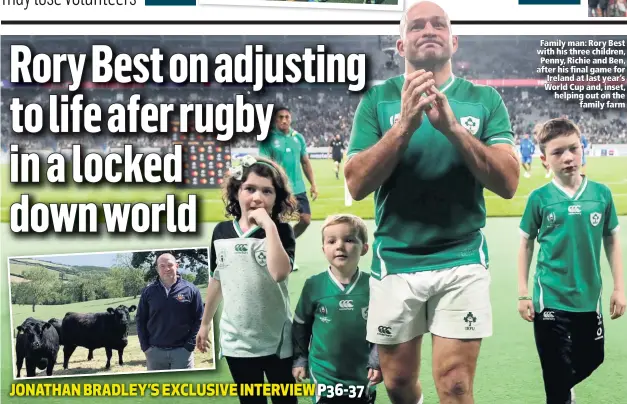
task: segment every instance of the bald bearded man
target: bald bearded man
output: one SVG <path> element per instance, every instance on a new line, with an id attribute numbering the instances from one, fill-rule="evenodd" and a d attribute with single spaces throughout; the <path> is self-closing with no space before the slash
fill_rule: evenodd
<path id="1" fill-rule="evenodd" d="M 474 376 L 482 338 L 492 335 L 492 318 L 487 244 L 481 229 L 485 226 L 486 214 L 483 189 L 487 188 L 503 198 L 512 199 L 518 186 L 520 170 L 508 113 L 498 92 L 490 87 L 477 85 L 453 75 L 451 59 L 458 46 L 458 38 L 452 35 L 449 17 L 441 7 L 425 0 L 408 8 L 401 22 L 397 51 L 405 60 L 405 74 L 390 79 L 369 89 L 364 95 L 355 113 L 345 172 L 348 187 L 353 199 L 361 200 L 374 191 L 376 220 L 371 271 L 367 340 L 378 345 L 381 369 L 386 387 L 392 403 L 415 404 L 423 401 L 419 375 L 422 335 L 432 333 L 433 373 L 440 403 L 472 404 Z"/>

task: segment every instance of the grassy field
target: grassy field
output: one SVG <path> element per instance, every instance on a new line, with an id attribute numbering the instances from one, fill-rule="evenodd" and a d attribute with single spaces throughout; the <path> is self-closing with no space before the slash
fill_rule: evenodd
<path id="1" fill-rule="evenodd" d="M 18 264 L 12 263 L 11 266 L 10 270 L 12 274 L 21 274 L 28 270 L 33 268 L 32 266 L 28 265 Z"/>
<path id="2" fill-rule="evenodd" d="M 134 320 L 135 312 L 131 312 L 132 323 L 129 327 L 128 345 L 124 351 L 124 366 L 119 366 L 117 351 L 113 351 L 110 370 L 105 370 L 106 354 L 103 348 L 94 351 L 94 357 L 91 361 L 87 360 L 88 350 L 81 347 L 77 348 L 70 359 L 68 370 L 63 370 L 63 348 L 60 349 L 54 371 L 54 376 L 73 376 L 91 374 L 105 375 L 119 373 L 133 373 L 146 371 L 146 358 L 140 347 Z M 62 319 L 67 312 L 80 312 L 85 313 L 104 312 L 109 306 L 114 308 L 121 304 L 128 307 L 138 304 L 139 298 L 129 298 L 106 299 L 63 305 L 38 305 L 33 313 L 31 305 L 12 305 L 12 336 L 16 334 L 16 327 L 29 317 L 46 321 L 52 318 Z M 214 361 L 213 352 L 203 353 L 195 352 L 195 368 L 200 369 L 214 369 Z M 45 376 L 45 370 L 38 371 L 38 376 Z M 22 370 L 22 377 L 26 376 L 24 363 Z M 206 293 L 206 287 L 203 291 L 203 297 Z M 13 351 L 14 355 L 14 344 L 12 344 Z"/>
<path id="3" fill-rule="evenodd" d="M 38 265 L 44 264 L 51 269 L 59 268 L 57 269 L 59 270 L 68 269 L 67 265 L 60 264 L 51 262 L 43 261 L 37 259 L 27 258 L 22 258 L 17 261 L 21 262 L 25 264 Z"/>
<path id="4" fill-rule="evenodd" d="M 478 367 L 476 382 L 476 402 L 483 404 L 527 404 L 544 402 L 540 369 L 534 344 L 531 325 L 520 319 L 516 310 L 516 269 L 515 262 L 519 237 L 517 229 L 519 218 L 490 218 L 484 231 L 489 245 L 492 279 L 491 296 L 494 314 L 494 336 L 484 341 Z M 18 237 L 6 235 L 7 225 L 2 225 L 5 247 L 2 252 L 4 277 L 0 278 L 2 282 L 6 283 L 6 254 L 22 255 L 25 250 L 46 254 L 56 252 L 118 251 L 122 248 L 161 248 L 168 245 L 197 246 L 204 242 L 215 224 L 204 224 L 201 238 L 182 241 L 173 236 L 158 237 L 149 236 L 128 240 L 108 236 L 99 240 L 82 239 L 78 236 L 69 242 L 61 238 L 32 238 L 26 246 Z M 618 381 L 627 380 L 627 367 L 625 363 L 627 348 L 622 339 L 627 333 L 627 317 L 614 321 L 606 320 L 606 360 L 599 370 L 577 388 L 579 403 L 612 404 L 624 403 L 627 396 L 627 384 Z M 225 360 L 219 360 L 214 371 L 183 372 L 162 374 L 115 375 L 104 377 L 97 375 L 80 381 L 88 383 L 191 383 L 232 382 Z M 297 243 L 297 260 L 301 269 L 290 276 L 290 303 L 295 306 L 305 280 L 310 276 L 324 270 L 326 263 L 320 251 L 320 222 L 314 222 Z M 32 403 L 38 399 L 7 397 L 13 373 L 10 364 L 11 352 L 8 325 L 9 316 L 7 302 L 2 300 L 2 402 L 19 403 Z M 437 398 L 431 375 L 430 339 L 425 338 L 421 374 L 427 403 L 437 403 Z M 96 351 L 94 361 L 86 363 L 87 350 L 77 351 L 72 360 L 73 366 L 103 366 L 104 351 Z M 609 303 L 609 293 L 613 285 L 608 265 L 602 257 L 605 291 L 602 310 L 607 314 Z M 125 399 L 105 397 L 83 397 L 80 402 L 85 404 L 116 403 Z M 627 251 L 627 217 L 621 216 L 622 249 Z M 66 309 L 39 307 L 36 314 L 45 317 Z M 379 385 L 377 403 L 385 404 L 389 403 L 384 387 Z M 210 398 L 211 402 L 224 403 L 238 403 L 236 398 Z M 14 316 L 21 318 L 29 315 L 28 308 L 16 308 Z M 135 397 L 133 403 L 153 402 L 153 397 Z M 370 252 L 362 261 L 362 268 L 368 268 L 372 256 Z M 99 310 L 107 305 L 98 301 L 98 307 L 83 307 L 86 311 Z M 46 379 L 41 380 L 63 383 L 76 382 L 80 380 Z M 63 398 L 49 398 L 46 402 L 55 403 L 66 402 Z M 194 399 L 178 397 L 175 402 L 188 402 Z M 300 403 L 310 403 L 310 398 L 301 398 Z M 368 221 L 370 232 L 374 229 L 373 221 Z M 120 368 L 114 363 L 111 373 Z M 119 303 L 133 304 L 129 299 Z M 2 289 L 6 294 L 6 284 Z"/>
<path id="5" fill-rule="evenodd" d="M 199 206 L 198 222 L 212 222 L 224 220 L 223 203 L 219 190 L 182 190 L 172 186 L 136 186 L 105 184 L 90 186 L 79 186 L 72 184 L 54 186 L 45 182 L 40 185 L 12 185 L 9 180 L 9 166 L 5 165 L 0 167 L 0 183 L 1 189 L 0 218 L 1 222 L 9 222 L 11 204 L 20 201 L 20 194 L 29 194 L 33 200 L 44 203 L 111 203 L 146 202 L 158 203 L 165 202 L 165 194 L 175 193 L 181 201 L 187 201 L 187 194 L 197 194 Z M 373 196 L 371 195 L 363 201 L 355 202 L 350 207 L 344 206 L 344 196 L 345 190 L 343 178 L 335 179 L 330 160 L 312 160 L 320 197 L 311 204 L 313 220 L 322 220 L 330 214 L 342 212 L 349 212 L 364 218 L 373 218 L 374 209 Z M 609 186 L 613 193 L 618 214 L 623 215 L 627 214 L 627 157 L 614 158 L 588 158 L 587 173 L 590 179 L 603 182 Z M 535 159 L 532 178 L 521 178 L 519 188 L 515 197 L 511 200 L 505 200 L 488 191 L 485 192 L 486 206 L 489 217 L 522 216 L 527 197 L 532 190 L 546 183 L 543 170 L 538 159 Z M 69 171 L 67 176 L 71 178 Z"/>
<path id="6" fill-rule="evenodd" d="M 71 279 L 76 277 L 76 275 L 67 272 L 69 267 L 62 265 L 29 259 L 17 259 L 15 260 L 11 260 L 9 270 L 11 275 L 23 275 L 27 271 L 35 269 L 33 268 L 41 267 L 49 271 L 54 271 L 59 277 L 62 273 L 64 278 L 67 281 Z"/>

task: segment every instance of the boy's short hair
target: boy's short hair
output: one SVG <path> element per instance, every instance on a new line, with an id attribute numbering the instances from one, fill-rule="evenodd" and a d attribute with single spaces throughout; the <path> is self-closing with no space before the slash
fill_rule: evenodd
<path id="1" fill-rule="evenodd" d="M 537 139 L 540 149 L 543 154 L 545 153 L 546 144 L 552 140 L 559 137 L 575 134 L 581 139 L 581 133 L 579 127 L 571 120 L 567 118 L 556 118 L 547 121 L 543 124 L 537 135 Z"/>
<path id="2" fill-rule="evenodd" d="M 324 222 L 321 230 L 323 242 L 324 242 L 324 230 L 329 226 L 337 224 L 345 223 L 349 225 L 357 234 L 357 238 L 364 244 L 368 244 L 368 231 L 367 227 L 365 223 L 360 217 L 350 214 L 335 214 L 327 217 Z"/>

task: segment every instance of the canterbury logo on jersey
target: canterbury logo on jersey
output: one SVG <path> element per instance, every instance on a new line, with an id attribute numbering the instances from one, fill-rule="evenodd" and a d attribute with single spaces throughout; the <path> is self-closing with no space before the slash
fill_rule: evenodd
<path id="1" fill-rule="evenodd" d="M 568 207 L 568 211 L 570 215 L 581 214 L 581 206 L 579 205 L 572 205 Z"/>
<path id="2" fill-rule="evenodd" d="M 236 244 L 234 249 L 236 253 L 247 253 L 248 251 L 248 246 L 245 244 Z"/>
<path id="3" fill-rule="evenodd" d="M 339 306 L 340 310 L 353 310 L 353 301 L 351 300 L 342 300 L 339 302 Z"/>

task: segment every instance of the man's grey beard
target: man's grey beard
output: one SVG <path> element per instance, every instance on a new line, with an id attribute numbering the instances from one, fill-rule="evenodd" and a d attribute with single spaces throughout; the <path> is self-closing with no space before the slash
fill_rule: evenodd
<path id="1" fill-rule="evenodd" d="M 428 72 L 435 72 L 439 70 L 447 63 L 449 59 L 432 59 L 430 60 L 422 60 L 418 61 L 414 60 L 415 61 L 408 60 L 409 64 L 416 70 L 420 70 L 423 69 Z"/>

